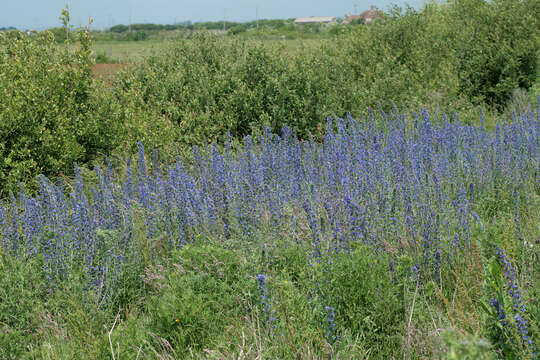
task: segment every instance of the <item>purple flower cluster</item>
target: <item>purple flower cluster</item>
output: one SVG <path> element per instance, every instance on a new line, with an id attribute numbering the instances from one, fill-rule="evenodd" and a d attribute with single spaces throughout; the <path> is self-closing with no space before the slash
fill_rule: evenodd
<path id="1" fill-rule="evenodd" d="M 57 185 L 42 176 L 39 193 L 34 197 L 21 192 L 0 203 L 0 246 L 8 253 L 42 254 L 53 284 L 75 268 L 86 270 L 92 284 L 104 294 L 114 294 L 114 282 L 125 261 L 137 261 L 140 255 L 135 251 L 135 239 L 143 237 L 155 252 L 165 243 L 171 248 L 180 247 L 202 234 L 208 237 L 249 242 L 263 233 L 308 243 L 316 263 L 325 254 L 348 251 L 355 242 L 381 248 L 397 248 L 410 254 L 420 270 L 426 269 L 435 274 L 441 263 L 467 246 L 472 220 L 482 221 L 474 211 L 475 201 L 483 193 L 497 193 L 509 188 L 521 190 L 539 179 L 540 135 L 539 114 L 533 112 L 498 125 L 494 134 L 483 128 L 443 119 L 432 119 L 425 109 L 414 121 L 395 111 L 361 123 L 349 118 L 327 121 L 327 130 L 322 142 L 298 139 L 290 128 L 284 128 L 280 136 L 268 131 L 256 139 L 247 137 L 241 150 L 232 150 L 229 141 L 222 150 L 216 145 L 193 149 L 192 161 L 177 160 L 174 164 L 148 166 L 144 147 L 140 143 L 136 164 L 128 159 L 125 174 L 114 174 L 109 163 L 106 169 L 96 168 L 94 181 L 85 182 L 79 168 L 72 186 Z"/>
<path id="2" fill-rule="evenodd" d="M 521 295 L 516 276 L 516 272 L 504 250 L 505 249 L 497 248 L 496 254 L 500 263 L 504 268 L 506 281 L 504 286 L 508 295 L 509 295 L 512 300 L 512 309 L 513 317 L 518 333 L 521 338 L 522 344 L 528 347 L 532 347 L 533 345 L 527 325 L 527 321 L 523 318 L 526 308 Z M 498 299 L 494 298 L 490 303 L 496 310 L 498 322 L 506 329 L 508 323 L 505 312 Z"/>
<path id="3" fill-rule="evenodd" d="M 325 309 L 327 313 L 327 336 L 328 338 L 332 338 L 334 336 L 335 332 L 336 325 L 335 320 L 335 310 L 334 308 L 329 306 L 325 306 Z"/>
<path id="4" fill-rule="evenodd" d="M 271 308 L 266 281 L 266 276 L 263 274 L 259 274 L 257 277 L 259 288 L 261 295 L 261 305 L 263 309 L 263 310 L 267 315 L 268 317 L 267 322 L 270 323 L 276 320 L 275 313 L 274 315 L 274 310 Z"/>
<path id="5" fill-rule="evenodd" d="M 497 319 L 501 325 L 504 325 L 506 320 L 506 314 L 503 307 L 499 302 L 498 298 L 495 297 L 490 301 L 490 305 L 494 308 L 497 315 Z"/>

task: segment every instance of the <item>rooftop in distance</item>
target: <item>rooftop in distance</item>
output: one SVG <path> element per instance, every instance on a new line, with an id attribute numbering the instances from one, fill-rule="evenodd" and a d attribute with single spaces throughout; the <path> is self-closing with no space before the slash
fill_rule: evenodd
<path id="1" fill-rule="evenodd" d="M 324 16 L 322 17 L 304 17 L 296 18 L 294 21 L 295 24 L 300 24 L 319 23 L 329 23 L 335 21 L 335 17 L 331 16 Z"/>
<path id="2" fill-rule="evenodd" d="M 355 21 L 362 21 L 362 19 L 364 23 L 370 23 L 379 18 L 379 19 L 384 17 L 384 13 L 376 8 L 374 5 L 371 5 L 370 9 L 365 11 L 358 15 L 355 15 L 351 14 L 347 16 L 343 22 L 343 23 L 347 24 L 352 22 Z"/>

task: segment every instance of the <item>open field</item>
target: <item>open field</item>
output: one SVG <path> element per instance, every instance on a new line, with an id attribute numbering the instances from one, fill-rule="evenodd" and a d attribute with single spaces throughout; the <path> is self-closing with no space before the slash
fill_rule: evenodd
<path id="1" fill-rule="evenodd" d="M 170 40 L 149 40 L 147 41 L 126 41 L 104 42 L 95 42 L 92 47 L 92 51 L 97 54 L 103 53 L 109 58 L 115 61 L 124 62 L 135 62 L 141 60 L 154 52 L 158 52 L 170 45 Z"/>
<path id="2" fill-rule="evenodd" d="M 95 42 L 92 47 L 92 51 L 96 54 L 104 54 L 109 58 L 115 61 L 124 62 L 135 62 L 141 60 L 154 53 L 158 53 L 171 46 L 177 40 L 172 39 L 168 40 L 127 41 L 106 42 L 106 41 Z M 283 51 L 288 54 L 293 54 L 315 48 L 331 41 L 327 39 L 305 39 L 283 40 L 274 40 L 270 39 L 266 40 L 251 39 L 247 41 L 271 47 L 277 46 L 283 48 Z"/>

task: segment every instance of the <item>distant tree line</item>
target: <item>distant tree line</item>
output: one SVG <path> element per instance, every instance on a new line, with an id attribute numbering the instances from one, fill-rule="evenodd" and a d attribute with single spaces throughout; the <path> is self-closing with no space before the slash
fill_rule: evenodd
<path id="1" fill-rule="evenodd" d="M 147 23 L 149 24 L 115 25 L 108 30 L 115 33 L 122 33 L 128 31 L 161 31 L 184 30 L 230 30 L 235 33 L 245 31 L 252 28 L 262 27 L 269 28 L 279 28 L 293 25 L 292 24 L 292 19 L 285 20 L 279 19 L 262 19 L 244 23 L 240 22 L 223 21 L 207 22 L 202 22 L 192 23 L 188 21 L 180 23 L 163 25 L 164 24 L 157 24 Z"/>
<path id="2" fill-rule="evenodd" d="M 5 31 L 14 30 L 18 30 L 14 27 L 10 26 L 11 27 L 0 27 L 0 31 Z"/>

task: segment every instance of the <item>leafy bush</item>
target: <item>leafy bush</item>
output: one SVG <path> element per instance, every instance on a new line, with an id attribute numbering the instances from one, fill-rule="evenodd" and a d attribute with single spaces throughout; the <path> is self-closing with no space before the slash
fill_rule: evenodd
<path id="1" fill-rule="evenodd" d="M 65 43 L 68 38 L 68 37 L 73 36 L 73 33 L 71 29 L 67 29 L 62 27 L 56 27 L 48 29 L 47 28 L 47 32 L 49 32 L 54 36 L 54 40 L 59 44 L 61 44 Z"/>
<path id="2" fill-rule="evenodd" d="M 349 36 L 342 39 L 342 46 L 353 69 L 353 78 L 362 88 L 363 96 L 372 102 L 381 99 L 392 100 L 407 107 L 430 103 L 436 106 L 449 106 L 454 109 L 465 109 L 468 103 L 485 104 L 501 109 L 506 103 L 512 90 L 518 88 L 530 88 L 535 81 L 538 55 L 537 39 L 538 17 L 534 16 L 535 1 L 510 1 L 456 0 L 446 4 L 428 3 L 420 10 L 394 8 L 385 23 L 356 27 Z"/>
<path id="3" fill-rule="evenodd" d="M 5 195 L 7 191 L 16 189 L 19 182 L 32 186 L 36 175 L 41 174 L 54 177 L 60 174 L 72 174 L 74 162 L 87 163 L 100 155 L 109 153 L 122 139 L 122 114 L 110 95 L 100 84 L 93 81 L 90 70 L 93 60 L 90 49 L 91 42 L 86 30 L 79 30 L 78 35 L 80 45 L 72 52 L 68 43 L 65 47 L 59 47 L 55 44 L 53 35 L 47 32 L 29 36 L 23 33 L 0 33 L 0 194 Z"/>
<path id="4" fill-rule="evenodd" d="M 247 29 L 247 27 L 242 25 L 237 25 L 229 29 L 229 32 L 234 35 L 236 35 L 240 33 L 245 32 Z"/>
<path id="5" fill-rule="evenodd" d="M 284 125 L 290 126 L 302 137 L 315 132 L 327 116 L 335 114 L 342 116 L 349 112 L 358 117 L 368 108 L 382 102 L 383 109 L 391 109 L 393 102 L 404 108 L 430 105 L 438 110 L 451 113 L 459 109 L 466 119 L 476 119 L 476 104 L 488 109 L 503 109 L 513 89 L 531 87 L 535 78 L 537 53 L 530 27 L 523 31 L 524 24 L 533 23 L 530 1 L 511 5 L 505 1 L 490 3 L 467 1 L 442 4 L 429 3 L 421 10 L 394 8 L 384 23 L 378 22 L 369 26 L 335 27 L 328 31 L 336 37 L 336 42 L 286 56 L 282 48 L 262 45 L 235 39 L 203 35 L 181 41 L 163 53 L 152 56 L 141 66 L 122 75 L 115 86 L 117 97 L 123 102 L 134 101 L 155 118 L 161 117 L 177 127 L 175 138 L 185 144 L 197 144 L 218 139 L 228 131 L 237 138 L 269 125 L 276 133 Z M 327 29 L 318 25 L 306 26 L 289 33 L 286 23 L 272 29 L 252 29 L 244 36 L 290 35 Z M 501 40 L 499 45 L 484 21 L 467 20 L 470 14 L 485 11 L 490 13 L 489 18 Z M 238 33 L 247 28 L 236 24 L 229 32 Z M 503 31 L 507 21 L 514 30 L 510 33 Z M 509 51 L 498 52 L 500 45 Z M 468 21 L 475 25 L 467 27 Z"/>
<path id="6" fill-rule="evenodd" d="M 451 45 L 447 43 L 448 28 L 443 21 L 444 15 L 436 5 L 428 4 L 421 12 L 410 8 L 403 12 L 396 8 L 385 23 L 375 23 L 368 26 L 353 27 L 348 36 L 339 39 L 346 61 L 352 69 L 351 80 L 356 83 L 360 93 L 359 105 L 368 106 L 379 101 L 394 102 L 400 106 L 407 108 L 429 105 L 443 110 L 466 109 L 468 104 L 458 91 L 458 81 L 455 69 L 455 55 Z"/>
<path id="7" fill-rule="evenodd" d="M 286 123 L 302 135 L 317 129 L 317 125 L 334 112 L 345 114 L 349 99 L 340 96 L 339 91 L 347 91 L 346 73 L 340 71 L 339 63 L 329 55 L 297 57 L 291 60 L 287 58 L 277 49 L 268 49 L 262 46 L 239 40 L 228 41 L 207 35 L 202 35 L 190 40 L 182 41 L 164 53 L 150 57 L 145 64 L 122 75 L 115 85 L 116 94 L 121 101 L 136 101 L 146 109 L 153 111 L 177 126 L 178 140 L 185 144 L 197 144 L 207 141 L 212 141 L 230 131 L 233 137 L 241 137 L 250 133 L 254 129 L 261 129 L 267 126 L 278 132 Z"/>
<path id="8" fill-rule="evenodd" d="M 131 41 L 142 41 L 147 39 L 148 37 L 148 33 L 144 31 L 136 31 L 134 32 L 129 32 L 127 36 L 126 35 L 126 40 Z"/>
<path id="9" fill-rule="evenodd" d="M 99 51 L 95 56 L 95 62 L 98 64 L 108 64 L 117 62 L 117 60 L 110 58 L 105 51 Z"/>
<path id="10" fill-rule="evenodd" d="M 536 80 L 537 75 L 538 57 L 540 53 L 538 45 L 538 29 L 540 25 L 538 14 L 538 2 L 533 0 L 522 1 L 500 0 L 491 2 L 476 0 L 457 0 L 449 2 L 446 14 L 450 28 L 449 34 L 452 47 L 455 51 L 460 92 L 464 94 L 477 103 L 485 102 L 503 108 L 514 89 L 519 88 L 529 89 Z"/>

